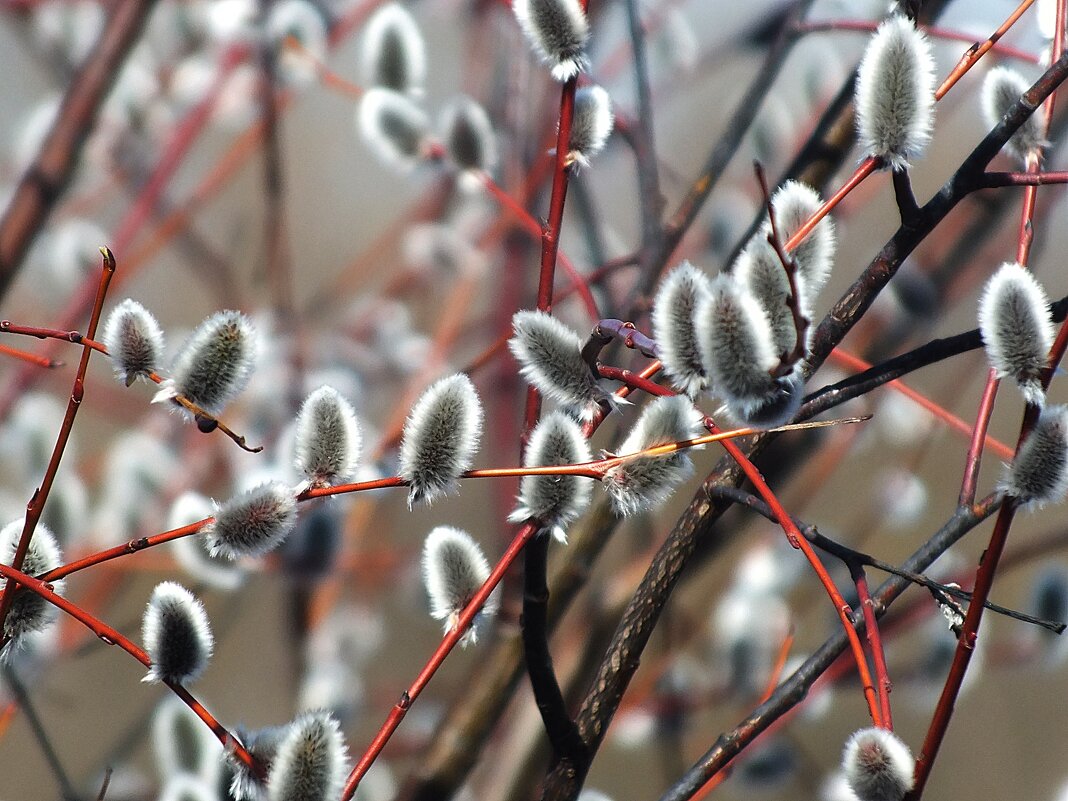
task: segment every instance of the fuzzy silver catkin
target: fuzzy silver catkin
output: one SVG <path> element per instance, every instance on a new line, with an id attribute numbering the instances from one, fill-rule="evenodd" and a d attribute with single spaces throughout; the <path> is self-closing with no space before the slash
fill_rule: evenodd
<path id="1" fill-rule="evenodd" d="M 984 80 L 981 95 L 981 102 L 983 115 L 987 125 L 992 128 L 998 124 L 1012 105 L 1030 88 L 1030 83 L 1021 75 L 1011 68 L 999 66 L 989 70 Z M 1040 156 L 1043 147 L 1047 144 L 1043 136 L 1043 113 L 1041 105 L 1015 132 L 1003 148 L 1024 163 L 1030 155 Z"/>
<path id="2" fill-rule="evenodd" d="M 287 726 L 278 746 L 267 779 L 267 801 L 337 801 L 343 789 L 346 775 L 346 748 L 337 720 L 325 712 L 309 712 L 300 716 Z"/>
<path id="3" fill-rule="evenodd" d="M 426 74 L 426 45 L 420 29 L 411 14 L 399 3 L 387 3 L 378 9 L 368 20 L 362 38 L 362 73 L 364 85 L 370 88 L 376 87 L 417 96 L 422 93 Z"/>
<path id="4" fill-rule="evenodd" d="M 860 801 L 900 801 L 912 787 L 915 762 L 907 746 L 892 732 L 885 729 L 872 727 L 856 731 L 847 741 L 843 752 L 842 765 L 849 785 Z"/>
<path id="5" fill-rule="evenodd" d="M 223 556 L 232 560 L 245 556 L 261 556 L 277 548 L 293 529 L 297 519 L 296 502 L 292 490 L 280 482 L 273 481 L 261 484 L 235 497 L 216 507 L 214 521 L 205 526 L 203 533 L 212 556 Z"/>
<path id="6" fill-rule="evenodd" d="M 482 106 L 467 96 L 457 99 L 448 105 L 442 113 L 442 137 L 446 153 L 451 162 L 461 170 L 490 172 L 497 164 L 497 150 L 494 130 L 487 114 Z"/>
<path id="7" fill-rule="evenodd" d="M 237 565 L 227 559 L 212 557 L 209 552 L 209 544 L 202 531 L 195 535 L 182 537 L 173 541 L 172 551 L 178 564 L 191 578 L 215 589 L 230 593 L 240 587 L 245 577 L 245 572 Z M 176 498 L 168 514 L 166 526 L 168 530 L 179 528 L 212 516 L 214 509 L 209 499 L 201 494 L 189 491 Z"/>
<path id="8" fill-rule="evenodd" d="M 422 157 L 429 128 L 429 119 L 425 111 L 408 96 L 388 89 L 374 88 L 366 91 L 360 101 L 356 116 L 357 127 L 366 144 L 383 163 L 401 171 L 407 171 L 413 168 Z"/>
<path id="9" fill-rule="evenodd" d="M 578 517 L 589 504 L 592 488 L 592 480 L 579 476 L 564 476 L 539 475 L 523 477 L 520 484 L 517 509 L 507 518 L 511 522 L 522 522 L 534 518 L 559 541 L 566 544 L 566 527 Z M 568 416 L 558 411 L 544 416 L 530 434 L 523 466 L 534 467 L 582 463 L 592 461 L 592 454 L 587 440 L 579 426 Z"/>
<path id="10" fill-rule="evenodd" d="M 653 508 L 666 500 L 678 485 L 686 479 L 692 470 L 692 463 L 686 451 L 677 451 L 667 455 L 635 458 L 613 468 L 604 475 L 603 486 L 610 494 L 613 507 L 617 514 L 625 516 Z M 693 406 L 689 398 L 680 395 L 657 397 L 646 406 L 634 427 L 619 448 L 618 453 L 622 456 L 656 446 L 695 438 L 701 434 L 703 417 Z"/>
<path id="11" fill-rule="evenodd" d="M 105 323 L 101 340 L 109 351 L 117 378 L 129 387 L 139 376 L 146 376 L 157 369 L 164 349 L 163 333 L 154 316 L 138 302 L 128 298 L 115 307 Z"/>
<path id="12" fill-rule="evenodd" d="M 152 663 L 143 681 L 185 683 L 193 681 L 203 673 L 213 652 L 214 640 L 203 605 L 185 588 L 175 582 L 165 581 L 156 586 L 147 605 L 142 624 L 142 636 L 145 649 Z"/>
<path id="13" fill-rule="evenodd" d="M 295 436 L 296 468 L 316 486 L 324 486 L 347 481 L 356 471 L 361 451 L 362 437 L 355 413 L 350 403 L 329 385 L 323 385 L 309 395 L 303 403 L 297 418 Z"/>
<path id="14" fill-rule="evenodd" d="M 1007 470 L 999 488 L 1028 508 L 1040 508 L 1046 504 L 1060 502 L 1068 490 L 1068 405 L 1054 405 L 1044 408 L 1030 433 Z"/>
<path id="15" fill-rule="evenodd" d="M 422 559 L 422 571 L 432 617 L 444 621 L 444 630 L 447 634 L 458 626 L 460 614 L 490 575 L 490 566 L 478 544 L 463 530 L 447 526 L 438 526 L 431 531 L 425 540 Z M 463 647 L 476 642 L 481 627 L 496 614 L 500 593 L 493 591 L 459 642 Z"/>
<path id="16" fill-rule="evenodd" d="M 413 407 L 404 426 L 400 455 L 400 476 L 410 484 L 408 499 L 409 509 L 417 501 L 432 502 L 437 496 L 450 492 L 456 487 L 459 476 L 470 467 L 478 449 L 482 426 L 482 406 L 471 380 L 465 374 L 459 373 L 436 381 L 426 390 Z"/>
<path id="17" fill-rule="evenodd" d="M 520 372 L 526 380 L 543 394 L 557 401 L 587 421 L 594 417 L 599 403 L 608 399 L 608 394 L 581 355 L 583 341 L 573 330 L 549 314 L 541 311 L 522 310 L 516 313 L 512 319 L 514 335 L 507 344 L 520 365 Z"/>
<path id="18" fill-rule="evenodd" d="M 779 355 L 790 353 L 796 345 L 797 339 L 796 327 L 789 304 L 792 295 L 787 273 L 776 251 L 767 240 L 758 234 L 747 245 L 739 255 L 731 269 L 732 277 L 757 300 L 767 317 L 770 326 L 774 352 Z M 796 278 L 800 295 L 804 296 L 804 279 L 799 273 Z M 801 309 L 806 312 L 804 300 Z"/>
<path id="19" fill-rule="evenodd" d="M 867 46 L 858 73 L 855 98 L 858 138 L 866 154 L 884 159 L 888 166 L 896 170 L 907 169 L 909 158 L 921 156 L 932 136 L 934 112 L 934 61 L 928 39 L 904 16 L 894 16 L 881 24 Z"/>
<path id="20" fill-rule="evenodd" d="M 58 609 L 37 594 L 27 591 L 16 595 L 9 609 L 3 628 L 3 636 L 10 640 L 0 653 L 0 662 L 6 661 L 14 651 L 25 643 L 27 636 L 47 628 L 57 617 Z M 37 524 L 21 568 L 22 573 L 38 576 L 59 567 L 62 563 L 61 551 L 52 532 L 43 525 Z M 9 523 L 0 530 L 0 562 L 6 565 L 12 565 L 24 525 L 24 520 L 20 518 Z M 64 579 L 51 582 L 53 590 L 62 595 L 65 585 Z M 0 577 L 0 593 L 6 586 L 7 580 Z"/>
<path id="21" fill-rule="evenodd" d="M 1018 263 L 1005 262 L 988 281 L 981 296 L 978 315 L 980 331 L 988 358 L 998 377 L 1012 376 L 1029 404 L 1043 405 L 1045 394 L 1041 381 L 1041 372 L 1047 365 L 1047 356 L 1054 339 L 1054 326 L 1046 293 L 1032 274 Z"/>
<path id="22" fill-rule="evenodd" d="M 253 730 L 247 730 L 240 726 L 236 726 L 233 733 L 257 762 L 270 768 L 275 760 L 279 746 L 289 731 L 288 726 L 271 726 Z M 232 771 L 232 777 L 229 788 L 230 796 L 236 801 L 264 801 L 266 794 L 265 786 L 243 761 L 238 759 L 229 748 L 226 753 L 227 762 Z"/>
<path id="23" fill-rule="evenodd" d="M 170 377 L 162 385 L 153 402 L 169 400 L 179 394 L 211 414 L 218 414 L 225 404 L 244 389 L 251 374 L 255 353 L 255 331 L 247 317 L 238 311 L 223 311 L 212 315 L 200 324 L 183 346 L 175 360 Z"/>
<path id="24" fill-rule="evenodd" d="M 709 278 L 688 261 L 684 261 L 662 280 L 654 300 L 652 310 L 652 330 L 658 346 L 659 356 L 666 374 L 673 384 L 692 398 L 704 389 L 707 379 L 694 324 L 696 310 L 709 294 Z"/>
<path id="25" fill-rule="evenodd" d="M 613 129 L 614 117 L 610 98 L 606 90 L 597 85 L 588 85 L 576 90 L 571 130 L 569 138 L 569 158 L 584 167 L 588 167 L 591 158 L 602 151 Z"/>
<path id="26" fill-rule="evenodd" d="M 514 0 L 513 9 L 522 30 L 534 50 L 543 61 L 551 67 L 552 76 L 557 80 L 563 82 L 575 77 L 578 73 L 588 68 L 589 62 L 585 49 L 589 36 L 588 20 L 579 0 Z"/>
<path id="27" fill-rule="evenodd" d="M 790 254 L 797 262 L 804 306 L 811 306 L 820 291 L 826 283 L 833 267 L 836 243 L 834 222 L 830 216 L 825 216 Z M 822 205 L 823 201 L 818 192 L 804 183 L 789 179 L 772 195 L 772 207 L 783 246 Z M 770 230 L 770 222 L 762 226 L 761 235 L 765 239 Z"/>

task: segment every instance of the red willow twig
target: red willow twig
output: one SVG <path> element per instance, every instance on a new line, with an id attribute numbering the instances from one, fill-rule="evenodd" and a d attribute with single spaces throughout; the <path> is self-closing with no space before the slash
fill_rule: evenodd
<path id="1" fill-rule="evenodd" d="M 49 358 L 0 344 L 0 354 L 30 363 L 43 368 L 56 368 L 64 365 L 63 363 Z"/>
<path id="2" fill-rule="evenodd" d="M 16 586 L 34 593 L 84 625 L 106 644 L 119 646 L 147 668 L 152 668 L 152 661 L 145 651 L 115 629 L 96 618 L 71 601 L 55 593 L 51 585 L 42 579 L 38 579 L 0 562 L 0 574 L 7 579 L 5 590 Z M 235 737 L 180 683 L 164 679 L 163 681 L 208 727 L 224 746 L 231 750 L 237 758 L 258 776 L 262 778 L 265 774 L 263 768 Z"/>

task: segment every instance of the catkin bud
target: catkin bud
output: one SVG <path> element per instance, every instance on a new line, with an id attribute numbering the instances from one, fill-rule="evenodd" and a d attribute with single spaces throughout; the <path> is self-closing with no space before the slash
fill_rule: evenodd
<path id="1" fill-rule="evenodd" d="M 446 107 L 442 114 L 442 136 L 446 153 L 454 165 L 461 170 L 484 172 L 492 171 L 497 162 L 497 151 L 494 130 L 487 114 L 481 105 L 468 97 L 461 97 Z"/>
<path id="2" fill-rule="evenodd" d="M 228 592 L 236 590 L 244 581 L 245 573 L 240 567 L 225 559 L 211 556 L 209 552 L 210 545 L 202 530 L 197 535 L 182 537 L 173 542 L 173 552 L 177 562 L 191 578 L 213 588 Z M 179 528 L 212 516 L 213 506 L 206 497 L 195 492 L 186 492 L 179 496 L 172 505 L 167 520 L 167 530 Z"/>
<path id="3" fill-rule="evenodd" d="M 429 120 L 425 112 L 409 96 L 387 89 L 376 88 L 366 91 L 361 99 L 357 113 L 357 126 L 365 142 L 384 163 L 402 171 L 411 170 L 422 156 L 429 127 Z"/>
<path id="4" fill-rule="evenodd" d="M 218 414 L 226 403 L 243 390 L 251 374 L 255 352 L 255 332 L 248 318 L 236 311 L 224 311 L 212 315 L 199 325 L 183 346 L 175 361 L 170 378 L 164 382 L 152 402 L 168 400 L 179 394 L 211 414 Z"/>
<path id="5" fill-rule="evenodd" d="M 1068 405 L 1054 405 L 1043 409 L 1034 427 L 1020 448 L 1001 483 L 999 488 L 1029 508 L 1039 508 L 1049 503 L 1061 502 L 1068 488 Z"/>
<path id="6" fill-rule="evenodd" d="M 296 449 L 296 466 L 316 487 L 347 481 L 356 472 L 361 448 L 361 432 L 352 406 L 331 386 L 323 385 L 308 396 L 302 406 L 297 418 L 295 439 Z"/>
<path id="7" fill-rule="evenodd" d="M 0 654 L 0 662 L 9 659 L 14 650 L 25 644 L 28 636 L 45 629 L 56 619 L 58 612 L 54 606 L 35 593 L 24 591 L 15 596 L 3 625 L 3 637 L 11 640 Z M 23 573 L 36 576 L 50 571 L 60 566 L 62 562 L 61 552 L 54 536 L 46 527 L 38 523 L 21 567 Z M 24 525 L 24 520 L 19 518 L 0 529 L 0 562 L 6 565 L 12 565 Z M 61 580 L 51 582 L 54 592 L 62 594 L 65 582 Z M 0 577 L 0 593 L 7 586 L 7 580 Z"/>
<path id="8" fill-rule="evenodd" d="M 520 372 L 526 380 L 543 394 L 557 401 L 576 413 L 584 420 L 592 419 L 600 402 L 608 400 L 609 394 L 602 386 L 581 354 L 583 341 L 574 331 L 546 312 L 523 310 L 512 316 L 514 335 L 509 341 L 509 347 L 520 365 Z"/>
<path id="9" fill-rule="evenodd" d="M 202 675 L 213 652 L 214 640 L 203 605 L 185 588 L 174 582 L 166 581 L 157 585 L 150 598 L 143 618 L 142 635 L 146 651 L 153 663 L 142 680 L 148 682 L 188 683 Z"/>
<path id="10" fill-rule="evenodd" d="M 892 732 L 885 729 L 872 727 L 857 731 L 847 740 L 842 759 L 843 768 L 849 785 L 860 801 L 900 801 L 913 785 L 914 760 L 907 746 Z"/>
<path id="11" fill-rule="evenodd" d="M 138 377 L 155 371 L 159 363 L 164 347 L 163 333 L 155 317 L 139 303 L 128 298 L 118 305 L 109 316 L 104 326 L 102 340 L 112 359 L 114 370 L 119 380 L 130 386 Z"/>
<path id="12" fill-rule="evenodd" d="M 592 489 L 590 480 L 579 476 L 534 475 L 522 477 L 517 508 L 508 518 L 510 522 L 522 522 L 534 518 L 559 541 L 566 544 L 566 527 L 580 515 L 588 505 Z M 564 413 L 555 412 L 545 416 L 532 431 L 527 446 L 524 462 L 526 467 L 587 463 L 593 458 L 586 438 L 577 424 Z"/>
<path id="13" fill-rule="evenodd" d="M 280 744 L 288 732 L 288 726 L 270 726 L 255 730 L 246 730 L 241 727 L 236 727 L 234 733 L 250 754 L 262 765 L 272 766 L 277 754 Z M 229 792 L 234 801 L 263 801 L 265 797 L 265 789 L 263 784 L 244 762 L 234 756 L 232 750 L 227 750 L 228 767 L 232 770 Z"/>
<path id="14" fill-rule="evenodd" d="M 610 98 L 606 90 L 597 85 L 588 85 L 576 90 L 572 125 L 570 133 L 568 159 L 585 167 L 589 167 L 589 160 L 603 149 L 613 129 L 614 119 Z"/>
<path id="15" fill-rule="evenodd" d="M 625 516 L 653 508 L 666 500 L 678 485 L 688 477 L 692 469 L 692 463 L 686 451 L 677 451 L 666 455 L 635 458 L 613 468 L 605 474 L 603 485 L 611 495 L 613 507 L 618 515 Z M 619 447 L 619 455 L 625 455 L 657 446 L 696 438 L 701 433 L 703 418 L 686 396 L 663 396 L 656 398 L 646 406 L 631 432 Z"/>
<path id="16" fill-rule="evenodd" d="M 787 274 L 778 254 L 769 242 L 758 234 L 751 240 L 740 254 L 731 269 L 731 274 L 737 283 L 744 288 L 757 300 L 767 317 L 770 327 L 774 352 L 780 356 L 792 352 L 797 340 L 797 330 L 789 304 L 792 295 Z M 802 288 L 804 279 L 799 273 L 796 277 L 799 291 L 804 295 Z"/>
<path id="17" fill-rule="evenodd" d="M 278 60 L 279 74 L 291 84 L 299 86 L 308 84 L 316 77 L 318 64 L 324 60 L 327 52 L 327 33 L 326 20 L 318 8 L 307 0 L 282 0 L 272 4 L 264 25 L 265 37 L 280 50 Z M 299 49 L 294 50 L 285 46 L 285 40 L 292 36 L 299 44 Z"/>
<path id="18" fill-rule="evenodd" d="M 426 390 L 413 407 L 405 423 L 400 453 L 400 476 L 410 484 L 408 499 L 409 508 L 417 501 L 432 502 L 437 496 L 453 490 L 460 475 L 470 467 L 478 448 L 482 427 L 482 405 L 472 382 L 465 374 L 459 373 L 436 381 Z"/>
<path id="19" fill-rule="evenodd" d="M 1009 109 L 1030 87 L 1029 82 L 1012 68 L 999 66 L 990 70 L 984 80 L 981 97 L 983 114 L 987 125 L 992 128 L 999 123 Z M 1004 147 L 1013 156 L 1024 163 L 1030 155 L 1039 156 L 1046 143 L 1042 130 L 1042 111 L 1036 110 L 1015 132 Z"/>
<path id="20" fill-rule="evenodd" d="M 659 356 L 666 374 L 673 384 L 692 397 L 699 393 L 705 386 L 707 379 L 694 325 L 695 311 L 709 293 L 709 278 L 688 261 L 684 261 L 663 279 L 653 302 L 652 317 L 652 330 L 658 345 Z"/>
<path id="21" fill-rule="evenodd" d="M 1007 262 L 1003 264 L 987 283 L 980 300 L 978 317 L 980 330 L 989 361 L 999 377 L 1012 376 L 1028 403 L 1040 405 L 1044 404 L 1045 394 L 1041 381 L 1041 372 L 1047 365 L 1047 355 L 1054 338 L 1054 329 L 1048 300 L 1043 289 L 1031 273 L 1019 264 Z"/>
<path id="22" fill-rule="evenodd" d="M 297 517 L 296 502 L 291 490 L 279 481 L 264 483 L 217 506 L 215 513 L 215 520 L 203 528 L 203 535 L 209 544 L 209 551 L 213 557 L 221 555 L 233 560 L 243 556 L 260 556 L 274 550 L 294 528 Z"/>
<path id="23" fill-rule="evenodd" d="M 513 9 L 522 30 L 534 50 L 543 61 L 550 66 L 553 78 L 561 82 L 569 80 L 588 67 L 590 63 L 584 50 L 590 33 L 586 14 L 578 0 L 514 0 Z"/>
<path id="24" fill-rule="evenodd" d="M 334 801 L 341 796 L 346 774 L 346 757 L 344 741 L 336 720 L 325 712 L 310 712 L 300 716 L 289 725 L 279 743 L 267 780 L 267 798 L 271 801 Z"/>
<path id="25" fill-rule="evenodd" d="M 867 155 L 881 157 L 893 169 L 899 170 L 908 168 L 908 158 L 921 155 L 931 139 L 934 113 L 934 62 L 929 42 L 910 20 L 902 16 L 894 16 L 881 24 L 869 42 L 859 68 L 855 98 L 858 138 Z"/>
<path id="26" fill-rule="evenodd" d="M 830 216 L 824 216 L 808 235 L 791 253 L 798 266 L 803 302 L 807 305 L 811 305 L 829 277 L 832 269 L 836 244 L 834 222 Z M 816 191 L 800 181 L 788 180 L 773 194 L 772 207 L 782 244 L 786 243 L 822 205 L 822 199 Z M 770 222 L 761 229 L 764 239 L 770 231 Z"/>
<path id="27" fill-rule="evenodd" d="M 413 17 L 404 7 L 397 3 L 388 3 L 379 8 L 369 19 L 362 38 L 363 57 L 362 62 L 363 81 L 366 87 L 376 87 L 413 95 L 422 94 L 426 71 L 426 46 L 422 35 Z"/>
<path id="28" fill-rule="evenodd" d="M 431 614 L 435 619 L 444 620 L 444 629 L 447 634 L 458 626 L 460 614 L 490 575 L 490 566 L 478 544 L 463 530 L 447 526 L 438 526 L 429 533 L 424 544 L 422 567 L 424 582 L 430 602 Z M 477 642 L 479 630 L 484 623 L 495 615 L 499 601 L 496 590 L 488 598 L 459 643 L 463 646 Z"/>

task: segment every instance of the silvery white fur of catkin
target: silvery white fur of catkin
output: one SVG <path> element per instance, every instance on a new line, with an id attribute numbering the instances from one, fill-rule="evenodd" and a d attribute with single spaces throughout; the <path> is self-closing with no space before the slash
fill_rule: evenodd
<path id="1" fill-rule="evenodd" d="M 405 173 L 415 167 L 423 155 L 424 146 L 430 125 L 428 115 L 408 96 L 388 89 L 374 88 L 366 91 L 360 101 L 356 116 L 357 127 L 366 144 L 383 163 Z"/>
<path id="2" fill-rule="evenodd" d="M 687 261 L 683 261 L 662 280 L 653 302 L 652 313 L 652 331 L 658 346 L 658 353 L 666 374 L 673 384 L 688 395 L 694 397 L 706 387 L 707 379 L 695 329 L 695 311 L 709 294 L 709 280 L 704 273 Z"/>
<path id="3" fill-rule="evenodd" d="M 795 347 L 797 340 L 797 331 L 789 303 L 792 294 L 787 273 L 776 251 L 768 241 L 758 233 L 744 248 L 731 268 L 732 277 L 757 300 L 767 316 L 772 336 L 774 352 L 779 355 L 790 353 Z M 804 296 L 804 279 L 799 273 L 796 277 L 800 294 Z M 802 313 L 808 314 L 806 304 L 802 301 Z"/>
<path id="4" fill-rule="evenodd" d="M 442 138 L 447 156 L 458 169 L 466 171 L 491 172 L 496 165 L 498 156 L 494 130 L 486 112 L 480 104 L 468 97 L 464 96 L 450 103 L 442 112 Z"/>
<path id="5" fill-rule="evenodd" d="M 368 20 L 362 38 L 362 73 L 364 86 L 371 88 L 377 87 L 415 96 L 422 94 L 426 73 L 426 46 L 419 27 L 409 12 L 400 3 L 388 3 L 379 8 Z"/>
<path id="6" fill-rule="evenodd" d="M 277 53 L 277 75 L 291 86 L 300 87 L 310 84 L 318 75 L 317 65 L 325 60 L 327 52 L 327 29 L 324 14 L 312 3 L 307 0 L 283 0 L 272 4 L 264 24 L 264 38 L 273 45 Z M 300 47 L 294 49 L 286 46 L 287 37 L 293 37 Z"/>
<path id="7" fill-rule="evenodd" d="M 255 332 L 248 318 L 238 311 L 223 311 L 212 315 L 200 324 L 190 336 L 177 356 L 168 379 L 154 398 L 153 402 L 168 400 L 179 394 L 211 414 L 218 414 L 225 404 L 244 389 L 251 374 L 255 353 Z"/>
<path id="8" fill-rule="evenodd" d="M 600 402 L 608 399 L 609 394 L 602 386 L 581 354 L 583 342 L 577 333 L 549 314 L 541 311 L 521 310 L 512 317 L 514 336 L 508 342 L 509 348 L 519 363 L 521 375 L 542 394 L 562 404 L 586 421 L 593 418 Z"/>
<path id="9" fill-rule="evenodd" d="M 447 526 L 438 526 L 429 533 L 424 544 L 422 563 L 423 578 L 430 604 L 432 617 L 444 621 L 444 631 L 448 633 L 457 627 L 461 613 L 490 575 L 490 566 L 478 544 L 465 531 Z M 496 589 L 488 598 L 480 611 L 473 619 L 469 629 L 460 640 L 461 647 L 477 642 L 480 627 L 496 614 L 500 594 Z"/>
<path id="10" fill-rule="evenodd" d="M 988 281 L 981 296 L 978 315 L 980 331 L 988 358 L 998 377 L 1012 376 L 1029 404 L 1043 405 L 1045 394 L 1041 381 L 1041 372 L 1047 365 L 1047 357 L 1054 340 L 1054 326 L 1046 293 L 1032 274 L 1018 263 L 1005 262 Z"/>
<path id="11" fill-rule="evenodd" d="M 15 650 L 24 644 L 28 635 L 46 629 L 56 618 L 59 610 L 37 594 L 27 591 L 16 595 L 9 609 L 3 628 L 3 636 L 10 639 L 0 654 L 0 662 L 10 659 Z M 37 524 L 20 570 L 25 574 L 38 576 L 59 567 L 62 563 L 61 551 L 52 532 L 43 525 Z M 7 524 L 0 531 L 0 562 L 6 565 L 12 565 L 24 525 L 24 519 L 20 518 Z M 57 594 L 63 594 L 65 581 L 57 580 L 50 583 Z M 0 592 L 6 585 L 8 581 L 0 576 Z"/>
<path id="12" fill-rule="evenodd" d="M 762 406 L 768 397 L 775 394 L 777 385 L 769 372 L 779 363 L 768 318 L 759 302 L 732 275 L 720 274 L 711 281 L 709 296 L 698 310 L 695 320 L 699 343 L 711 391 L 725 402 L 732 415 L 747 418 L 752 409 Z"/>
<path id="13" fill-rule="evenodd" d="M 178 564 L 191 578 L 215 589 L 230 593 L 240 587 L 244 580 L 245 572 L 237 565 L 227 559 L 212 557 L 209 552 L 209 543 L 202 530 L 196 534 L 178 538 L 172 542 L 172 551 Z M 190 491 L 182 494 L 174 501 L 168 514 L 166 526 L 168 530 L 180 528 L 212 516 L 214 508 L 208 498 L 198 493 Z"/>
<path id="14" fill-rule="evenodd" d="M 842 759 L 842 765 L 849 785 L 860 801 L 900 801 L 912 787 L 915 762 L 907 746 L 892 732 L 885 729 L 873 727 L 857 731 L 847 740 Z"/>
<path id="15" fill-rule="evenodd" d="M 436 381 L 426 390 L 413 407 L 404 426 L 400 455 L 400 476 L 410 484 L 408 499 L 409 508 L 417 501 L 432 502 L 437 496 L 454 490 L 460 475 L 470 467 L 478 448 L 482 427 L 482 406 L 474 386 L 465 374 L 459 373 Z"/>
<path id="16" fill-rule="evenodd" d="M 267 778 L 267 801 L 335 801 L 341 796 L 346 776 L 346 753 L 344 741 L 336 719 L 324 712 L 307 712 L 288 725 L 278 747 Z"/>
<path id="17" fill-rule="evenodd" d="M 586 14 L 578 0 L 514 0 L 513 9 L 522 30 L 536 54 L 551 67 L 552 76 L 557 80 L 563 82 L 575 77 L 578 73 L 588 68 L 589 62 L 585 49 L 589 36 L 589 28 Z"/>
<path id="18" fill-rule="evenodd" d="M 127 298 L 112 311 L 104 325 L 101 341 L 107 348 L 118 379 L 129 386 L 140 376 L 156 371 L 164 349 L 164 340 L 162 331 L 154 316 L 138 302 Z"/>
<path id="19" fill-rule="evenodd" d="M 152 715 L 151 729 L 153 749 L 160 778 L 176 775 L 194 775 L 214 786 L 218 786 L 222 765 L 222 745 L 189 707 L 175 695 L 168 693 L 160 701 Z"/>
<path id="20" fill-rule="evenodd" d="M 677 451 L 668 455 L 639 457 L 612 468 L 605 474 L 603 485 L 611 496 L 613 507 L 617 514 L 625 516 L 653 508 L 665 501 L 679 484 L 686 480 L 692 470 L 692 463 L 686 451 Z M 634 427 L 618 449 L 618 455 L 622 456 L 659 445 L 688 440 L 701 435 L 703 418 L 687 396 L 658 396 L 646 406 Z"/>
<path id="21" fill-rule="evenodd" d="M 1006 113 L 1030 87 L 1030 83 L 1021 75 L 1011 68 L 1000 66 L 991 69 L 984 78 L 981 96 L 982 109 L 986 124 L 991 128 L 999 124 Z M 1043 148 L 1047 143 L 1043 136 L 1043 107 L 1039 106 L 1016 131 L 1002 148 L 1024 164 L 1029 155 L 1040 155 Z"/>
<path id="22" fill-rule="evenodd" d="M 268 775 L 277 753 L 280 744 L 288 732 L 288 726 L 272 726 L 254 730 L 247 730 L 240 726 L 235 726 L 233 733 L 258 763 L 268 768 Z M 263 801 L 266 797 L 266 788 L 244 762 L 234 756 L 233 751 L 228 749 L 226 755 L 228 764 L 232 771 L 232 776 L 229 791 L 234 801 Z"/>
<path id="23" fill-rule="evenodd" d="M 1007 470 L 999 488 L 1009 495 L 1016 498 L 1025 508 L 1033 509 L 1062 501 L 1068 489 L 1068 405 L 1052 405 L 1043 409 L 1035 425 Z"/>
<path id="24" fill-rule="evenodd" d="M 534 518 L 559 541 L 566 544 L 566 527 L 588 507 L 592 490 L 592 480 L 579 476 L 534 475 L 521 478 L 518 500 L 519 505 L 507 520 L 518 523 Z M 553 412 L 542 418 L 531 433 L 524 458 L 524 467 L 536 467 L 583 463 L 593 459 L 588 442 L 577 423 L 562 412 Z"/>
<path id="25" fill-rule="evenodd" d="M 223 556 L 232 560 L 245 556 L 261 556 L 277 548 L 293 529 L 297 519 L 296 503 L 292 490 L 279 481 L 269 481 L 232 498 L 216 508 L 214 521 L 202 529 L 212 556 Z"/>
<path id="26" fill-rule="evenodd" d="M 154 682 L 166 681 L 182 684 L 196 680 L 203 672 L 213 652 L 214 640 L 203 605 L 185 588 L 175 582 L 165 581 L 156 586 L 147 605 L 143 619 L 142 634 L 145 649 L 152 663 L 143 681 Z"/>
<path id="27" fill-rule="evenodd" d="M 587 85 L 576 90 L 571 129 L 569 139 L 569 156 L 577 163 L 585 167 L 589 166 L 590 159 L 602 151 L 613 129 L 614 117 L 610 98 L 606 90 L 597 85 Z"/>
<path id="28" fill-rule="evenodd" d="M 797 261 L 802 292 L 803 308 L 809 308 L 827 281 L 833 267 L 836 245 L 835 225 L 830 215 L 823 217 L 808 235 L 790 254 Z M 822 205 L 822 198 L 814 189 L 799 181 L 788 180 L 772 195 L 772 203 L 777 229 L 784 245 Z M 769 221 L 761 228 L 761 236 L 765 239 L 771 229 Z"/>
<path id="29" fill-rule="evenodd" d="M 869 42 L 860 65 L 856 84 L 855 105 L 857 112 L 858 139 L 866 154 L 882 158 L 893 169 L 907 169 L 909 158 L 920 157 L 931 139 L 934 116 L 934 61 L 928 39 L 904 16 L 894 16 L 881 24 Z"/>
<path id="30" fill-rule="evenodd" d="M 348 481 L 357 469 L 362 443 L 360 428 L 352 405 L 330 385 L 322 385 L 305 399 L 297 418 L 295 436 L 296 468 L 317 487 Z"/>

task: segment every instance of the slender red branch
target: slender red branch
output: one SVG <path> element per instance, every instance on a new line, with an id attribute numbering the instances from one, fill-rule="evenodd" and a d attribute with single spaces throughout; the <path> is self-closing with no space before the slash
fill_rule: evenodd
<path id="1" fill-rule="evenodd" d="M 983 447 L 988 440 L 987 433 L 999 384 L 994 370 L 990 368 L 987 380 L 977 413 L 972 436 L 966 459 L 965 470 L 959 497 L 959 505 L 971 507 L 975 500 Z M 1008 458 L 1012 458 L 1011 453 Z"/>
<path id="2" fill-rule="evenodd" d="M 0 344 L 0 354 L 30 363 L 40 367 L 49 369 L 63 366 L 63 362 L 56 361 L 49 358 Z"/>
<path id="3" fill-rule="evenodd" d="M 872 655 L 876 686 L 878 693 L 883 727 L 893 732 L 893 725 L 889 698 L 892 686 L 887 667 L 877 619 L 866 576 L 862 565 L 851 563 L 849 567 L 856 587 L 865 625 L 865 632 Z"/>
<path id="4" fill-rule="evenodd" d="M 964 53 L 958 63 L 935 92 L 935 99 L 939 100 L 983 57 L 1015 23 L 1032 4 L 1035 0 L 1023 0 L 1020 4 L 989 38 L 981 43 L 976 43 Z"/>
<path id="5" fill-rule="evenodd" d="M 861 183 L 881 166 L 881 161 L 874 157 L 867 157 L 857 168 L 849 179 L 829 198 L 818 209 L 790 238 L 783 246 L 784 251 L 791 252 L 807 237 L 821 220 Z"/>
<path id="6" fill-rule="evenodd" d="M 677 394 L 668 388 L 655 383 L 630 370 L 612 366 L 598 365 L 598 373 L 605 378 L 621 382 L 629 387 L 644 391 L 653 396 L 663 396 Z"/>

